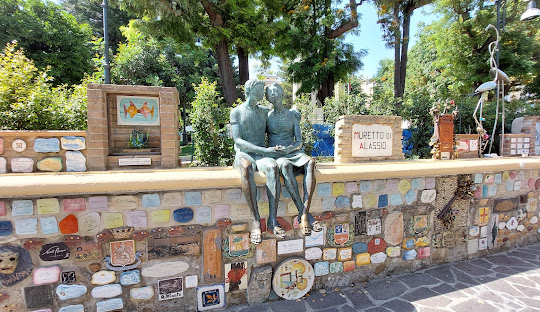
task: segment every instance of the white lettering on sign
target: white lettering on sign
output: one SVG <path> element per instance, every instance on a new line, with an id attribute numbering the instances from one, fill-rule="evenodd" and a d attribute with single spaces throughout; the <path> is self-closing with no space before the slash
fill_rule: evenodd
<path id="1" fill-rule="evenodd" d="M 151 165 L 151 158 L 120 158 L 119 161 L 119 166 L 123 166 L 140 165 Z"/>
<path id="2" fill-rule="evenodd" d="M 393 138 L 393 134 L 392 127 L 378 124 L 368 125 L 354 124 L 352 128 L 352 157 L 359 157 L 386 156 L 392 156 Z"/>

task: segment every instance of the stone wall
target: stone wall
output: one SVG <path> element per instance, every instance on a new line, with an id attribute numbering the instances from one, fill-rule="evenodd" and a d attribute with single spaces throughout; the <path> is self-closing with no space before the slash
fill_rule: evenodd
<path id="1" fill-rule="evenodd" d="M 288 234 L 284 240 L 265 231 L 262 245 L 249 244 L 249 209 L 241 192 L 238 174 L 229 168 L 199 170 L 179 169 L 172 171 L 87 173 L 77 174 L 77 185 L 64 185 L 72 175 L 42 175 L 36 180 L 10 174 L 11 184 L 0 179 L 0 252 L 17 253 L 19 257 L 15 272 L 0 271 L 2 305 L 17 305 L 15 310 L 92 311 L 179 311 L 197 311 L 198 300 L 210 295 L 200 310 L 268 300 L 272 279 L 280 286 L 296 280 L 279 265 L 285 261 L 302 262 L 305 278 L 313 283 L 312 289 L 332 288 L 429 266 L 433 264 L 481 256 L 516 246 L 539 241 L 538 202 L 540 191 L 540 159 L 442 161 L 387 163 L 379 169 L 376 164 L 360 165 L 319 165 L 316 188 L 311 211 L 325 227 L 324 232 L 303 238 L 298 227 L 296 208 L 286 193 L 280 197 L 278 216 Z M 458 198 L 450 208 L 450 218 L 444 222 L 436 217 L 454 195 L 459 184 L 468 182 L 472 185 L 471 198 Z M 268 214 L 268 201 L 261 177 L 257 176 L 259 210 L 264 219 Z M 215 178 L 203 186 L 200 181 L 207 173 Z M 112 180 L 116 175 L 126 179 L 125 187 Z M 309 290 L 304 281 L 296 279 L 298 289 Z M 409 168 L 404 171 L 383 171 L 396 168 Z M 362 170 L 371 174 L 353 177 Z M 290 292 L 284 291 L 281 296 L 294 296 Z M 41 184 L 48 179 L 50 187 Z"/>
<path id="2" fill-rule="evenodd" d="M 336 163 L 354 163 L 368 161 L 397 160 L 404 159 L 402 148 L 402 131 L 401 126 L 402 118 L 398 116 L 377 116 L 355 115 L 345 115 L 340 117 L 336 123 L 335 132 L 335 147 L 334 158 Z"/>
<path id="3" fill-rule="evenodd" d="M 87 153 L 85 140 L 86 136 L 86 131 L 18 131 L 2 130 L 0 133 L 0 173 L 19 173 L 42 172 L 56 172 L 65 171 L 78 172 L 86 170 L 86 161 Z"/>
<path id="4" fill-rule="evenodd" d="M 523 126 L 521 132 L 529 135 L 531 143 L 529 153 L 529 155 L 533 156 L 540 155 L 540 116 L 525 116 L 523 122 Z"/>
<path id="5" fill-rule="evenodd" d="M 502 156 L 528 156 L 530 152 L 534 152 L 534 141 L 529 134 L 504 134 L 503 138 L 504 142 L 503 147 Z"/>
<path id="6" fill-rule="evenodd" d="M 179 143 L 178 131 L 179 127 L 178 112 L 179 98 L 177 88 L 139 86 L 107 85 L 89 84 L 87 88 L 88 106 L 88 169 L 98 171 L 120 169 L 156 168 L 169 169 L 178 167 Z M 117 96 L 159 97 L 159 126 L 136 126 L 118 125 L 117 104 Z M 134 129 L 149 133 L 150 151 L 139 152 L 135 151 L 128 152 L 124 150 L 127 146 L 128 137 Z M 120 166 L 119 160 L 133 158 L 133 163 L 138 165 Z M 150 165 L 140 165 L 142 158 L 149 161 Z"/>

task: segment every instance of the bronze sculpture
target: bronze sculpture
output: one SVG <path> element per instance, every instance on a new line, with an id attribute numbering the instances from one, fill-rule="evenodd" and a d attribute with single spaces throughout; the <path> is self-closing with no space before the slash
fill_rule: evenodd
<path id="1" fill-rule="evenodd" d="M 279 180 L 279 168 L 276 161 L 273 157 L 282 153 L 275 147 L 265 147 L 266 131 L 266 123 L 268 116 L 268 110 L 256 104 L 264 97 L 264 82 L 257 80 L 248 80 L 245 85 L 246 102 L 232 109 L 230 116 L 231 130 L 234 141 L 235 155 L 234 167 L 241 172 L 241 188 L 252 213 L 251 243 L 258 244 L 262 241 L 262 235 L 260 227 L 260 217 L 257 202 L 257 188 L 254 179 L 254 172 L 260 169 L 266 176 L 267 180 L 266 184 L 269 204 L 269 216 L 267 226 L 280 238 L 285 237 L 285 232 L 278 224 L 276 216 L 281 187 Z"/>
<path id="2" fill-rule="evenodd" d="M 273 110 L 268 113 L 267 128 L 269 146 L 274 146 L 283 153 L 277 157 L 276 161 L 284 178 L 285 186 L 297 208 L 299 213 L 298 219 L 300 222 L 303 235 L 310 235 L 312 230 L 317 232 L 322 230 L 322 226 L 314 218 L 309 212 L 312 196 L 316 186 L 315 175 L 315 161 L 303 151 L 300 124 L 301 115 L 298 111 L 286 109 L 283 105 L 283 88 L 278 84 L 272 84 L 266 88 L 266 96 L 268 100 L 273 106 Z M 298 185 L 295 176 L 298 174 L 304 174 L 303 184 L 304 192 L 303 201 L 300 195 Z"/>

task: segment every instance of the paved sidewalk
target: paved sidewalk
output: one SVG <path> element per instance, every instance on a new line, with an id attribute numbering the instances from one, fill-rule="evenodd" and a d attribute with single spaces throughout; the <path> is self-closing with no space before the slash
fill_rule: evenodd
<path id="1" fill-rule="evenodd" d="M 363 311 L 368 312 L 411 312 L 415 311 L 424 312 L 454 311 L 461 312 L 485 312 L 540 311 L 540 244 L 510 250 L 506 252 L 491 255 L 487 257 L 441 265 L 411 273 L 389 277 L 360 285 L 337 290 L 313 291 L 303 299 L 296 301 L 281 300 L 254 306 L 244 305 L 226 309 L 230 312 L 294 312 L 298 311 L 341 312 Z"/>

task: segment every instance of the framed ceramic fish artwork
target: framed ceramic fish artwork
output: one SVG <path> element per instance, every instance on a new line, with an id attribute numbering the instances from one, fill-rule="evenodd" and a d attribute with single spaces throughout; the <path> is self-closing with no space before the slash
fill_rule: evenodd
<path id="1" fill-rule="evenodd" d="M 117 98 L 117 124 L 122 125 L 156 126 L 160 126 L 159 105 L 159 97 L 126 96 L 118 95 Z"/>

